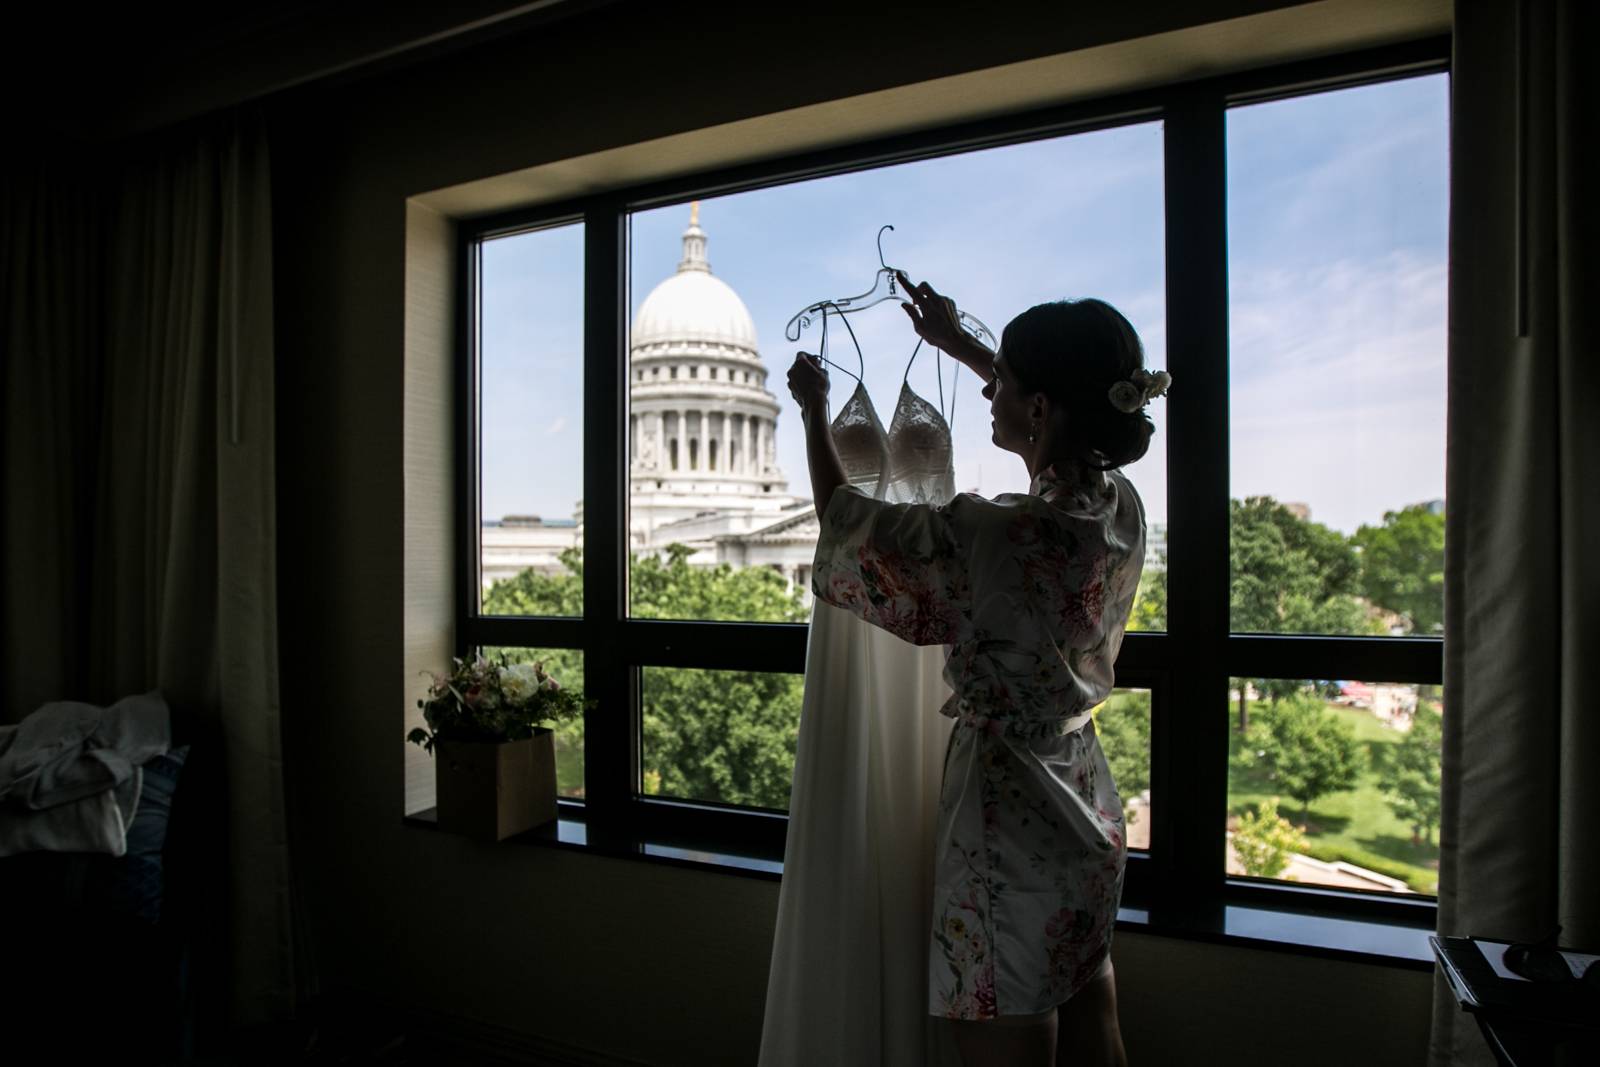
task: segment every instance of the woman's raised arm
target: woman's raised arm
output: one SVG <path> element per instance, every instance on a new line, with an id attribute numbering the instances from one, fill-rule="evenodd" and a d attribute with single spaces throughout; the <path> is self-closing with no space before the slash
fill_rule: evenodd
<path id="1" fill-rule="evenodd" d="M 791 394 L 800 405 L 806 440 L 808 465 L 812 483 L 815 509 L 819 519 L 824 516 L 835 491 L 847 480 L 830 431 L 827 402 L 829 387 L 827 374 L 816 356 L 802 352 L 797 355 L 787 377 Z"/>
<path id="2" fill-rule="evenodd" d="M 992 365 L 995 354 L 960 326 L 956 303 L 950 298 L 939 294 L 926 281 L 914 285 L 905 274 L 897 271 L 896 276 L 904 290 L 912 298 L 912 303 L 902 305 L 918 335 L 926 342 L 943 351 L 973 371 L 986 385 L 995 375 Z"/>

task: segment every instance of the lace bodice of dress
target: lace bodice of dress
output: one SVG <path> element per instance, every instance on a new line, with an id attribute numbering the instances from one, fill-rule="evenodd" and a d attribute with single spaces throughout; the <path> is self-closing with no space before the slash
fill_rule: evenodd
<path id="1" fill-rule="evenodd" d="M 850 484 L 877 497 L 883 474 L 888 465 L 888 438 L 864 386 L 860 382 L 832 421 L 830 428 L 847 480 Z"/>
<path id="2" fill-rule="evenodd" d="M 859 383 L 830 426 L 848 483 L 877 498 L 896 503 L 947 503 L 954 495 L 953 451 L 949 426 L 939 410 L 903 383 L 888 432 L 883 428 L 865 388 Z"/>
<path id="3" fill-rule="evenodd" d="M 903 383 L 888 433 L 888 477 L 882 493 L 883 499 L 893 503 L 947 503 L 955 495 L 951 430 L 940 410 L 913 391 L 907 383 Z"/>

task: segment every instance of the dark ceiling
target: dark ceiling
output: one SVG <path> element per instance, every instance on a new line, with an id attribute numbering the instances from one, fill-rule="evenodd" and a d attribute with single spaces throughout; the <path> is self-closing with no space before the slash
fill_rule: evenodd
<path id="1" fill-rule="evenodd" d="M 78 141 L 101 141 L 144 132 L 221 108 L 311 83 L 358 77 L 506 34 L 531 31 L 553 20 L 585 13 L 616 0 L 457 0 L 446 3 L 410 0 L 326 2 L 245 0 L 234 3 L 109 4 L 92 12 L 66 4 L 11 8 L 0 52 L 0 89 L 5 92 L 12 126 Z"/>

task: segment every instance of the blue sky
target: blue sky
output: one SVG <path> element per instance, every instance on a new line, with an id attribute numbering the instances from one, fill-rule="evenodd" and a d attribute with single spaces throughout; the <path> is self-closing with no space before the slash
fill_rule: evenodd
<path id="1" fill-rule="evenodd" d="M 1397 506 L 1443 496 L 1447 84 L 1438 76 L 1236 109 L 1228 115 L 1233 495 L 1265 494 L 1310 504 L 1314 517 L 1347 532 Z M 803 440 L 782 378 L 797 349 L 816 350 L 815 329 L 793 344 L 783 337 L 788 318 L 809 302 L 859 293 L 874 280 L 877 228 L 892 222 L 883 244 L 887 261 L 937 285 L 998 333 L 1011 317 L 1041 300 L 1097 295 L 1120 308 L 1141 333 L 1152 368 L 1166 364 L 1161 127 L 1148 123 L 703 200 L 700 213 L 713 272 L 738 291 L 753 315 L 771 387 L 785 407 L 778 429 L 778 458 L 795 494 L 807 495 Z M 581 233 L 572 226 L 495 240 L 484 247 L 484 515 L 569 516 L 581 492 Z M 1022 462 L 990 444 L 987 408 L 974 375 L 961 371 L 955 404 L 957 486 L 989 494 L 1026 488 Z M 851 318 L 864 353 L 867 385 L 886 421 L 915 339 L 901 311 L 889 302 Z M 679 261 L 687 204 L 636 213 L 631 226 L 631 313 Z M 1166 516 L 1165 401 L 1151 405 L 1158 433 L 1150 455 L 1129 469 L 1155 522 Z M 912 385 L 930 400 L 938 396 L 931 350 L 925 349 L 911 373 Z M 843 330 L 829 330 L 832 356 L 855 366 Z M 838 403 L 854 383 L 834 371 Z M 950 397 L 952 363 L 945 361 L 945 394 Z"/>

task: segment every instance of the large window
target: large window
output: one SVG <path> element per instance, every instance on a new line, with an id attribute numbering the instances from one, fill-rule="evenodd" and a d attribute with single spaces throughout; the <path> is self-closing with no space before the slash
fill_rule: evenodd
<path id="1" fill-rule="evenodd" d="M 939 285 L 993 330 L 1040 300 L 1095 295 L 1123 309 L 1143 336 L 1149 366 L 1172 370 L 1174 393 L 1155 407 L 1156 447 L 1128 472 L 1146 500 L 1151 546 L 1114 693 L 1095 718 L 1130 818 L 1129 899 L 1195 909 L 1240 896 L 1286 893 L 1337 908 L 1407 908 L 1434 892 L 1439 703 L 1444 427 L 1445 49 L 1430 42 L 629 189 L 462 226 L 461 478 L 463 482 L 458 644 L 535 657 L 576 676 L 592 708 L 562 739 L 563 814 L 587 822 L 586 839 L 780 859 L 804 672 L 811 560 L 817 535 L 798 421 L 782 379 L 795 352 L 821 347 L 820 323 L 791 323 L 804 306 L 865 291 L 882 261 Z M 989 444 L 987 407 L 971 374 L 922 350 L 892 301 L 829 326 L 836 406 L 861 376 L 886 423 L 903 385 L 939 407 L 954 429 L 956 490 L 992 494 L 1025 488 L 1022 464 Z"/>

